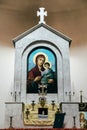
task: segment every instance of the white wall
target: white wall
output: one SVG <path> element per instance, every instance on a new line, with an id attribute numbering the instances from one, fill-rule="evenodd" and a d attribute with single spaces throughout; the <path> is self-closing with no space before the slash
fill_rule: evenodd
<path id="1" fill-rule="evenodd" d="M 77 47 L 73 47 L 73 49 L 71 46 L 70 53 L 70 58 L 71 74 L 72 90 L 74 89 L 75 93 L 75 97 L 74 100 L 76 101 L 80 101 L 80 92 L 82 89 L 83 93 L 83 101 L 87 102 L 87 45 L 83 43 L 83 45 L 79 45 L 79 43 Z"/>
<path id="2" fill-rule="evenodd" d="M 10 91 L 11 93 L 13 85 L 14 75 L 14 52 L 15 48 L 12 46 L 13 47 L 1 46 L 0 44 L 0 128 L 4 128 L 4 122 L 5 106 L 5 102 L 7 102 L 11 101 L 11 96 Z M 71 74 L 72 90 L 74 89 L 75 93 L 75 98 L 74 96 L 73 100 L 78 101 L 79 101 L 80 90 L 83 90 L 83 96 L 86 98 L 83 98 L 85 102 L 87 98 L 87 69 L 86 70 L 87 64 L 87 46 L 86 44 L 82 46 L 77 45 L 79 46 L 75 47 L 72 47 L 71 45 L 70 50 L 70 60 Z"/>
<path id="3" fill-rule="evenodd" d="M 13 86 L 14 74 L 14 47 L 12 48 L 13 47 L 2 46 L 0 43 L 0 128 L 3 128 L 4 126 L 4 122 L 5 106 L 5 102 L 11 101 L 11 95 L 10 93 L 12 89 L 10 88 Z"/>

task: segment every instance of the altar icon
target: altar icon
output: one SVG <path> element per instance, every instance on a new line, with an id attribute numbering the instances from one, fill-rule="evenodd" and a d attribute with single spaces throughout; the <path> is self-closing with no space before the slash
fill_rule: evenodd
<path id="1" fill-rule="evenodd" d="M 41 90 L 39 89 L 41 85 L 44 86 L 44 85 L 48 87 L 46 89 L 47 93 L 57 93 L 57 79 L 56 74 L 57 76 L 56 62 L 56 58 L 53 52 L 49 49 L 42 47 L 43 48 L 38 48 L 34 50 L 28 55 L 27 61 L 28 65 L 27 63 L 28 68 L 27 79 L 27 93 L 37 93 Z"/>
<path id="2" fill-rule="evenodd" d="M 80 128 L 87 128 L 87 112 L 80 112 L 79 118 L 80 122 Z"/>
<path id="3" fill-rule="evenodd" d="M 38 108 L 38 118 L 45 119 L 43 118 L 48 118 L 48 108 Z"/>

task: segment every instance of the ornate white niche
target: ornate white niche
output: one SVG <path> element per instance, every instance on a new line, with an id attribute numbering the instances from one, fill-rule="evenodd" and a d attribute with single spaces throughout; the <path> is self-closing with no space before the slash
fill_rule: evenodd
<path id="1" fill-rule="evenodd" d="M 59 103 L 64 101 L 68 101 L 68 98 L 65 93 L 71 91 L 70 74 L 70 66 L 69 53 L 69 49 L 71 41 L 71 39 L 61 33 L 57 31 L 56 31 L 49 26 L 45 24 L 41 23 L 42 24 L 39 24 L 27 31 L 22 34 L 14 39 L 13 41 L 15 48 L 15 73 L 14 78 L 15 76 L 14 82 L 15 86 L 15 91 L 20 94 L 18 95 L 16 100 L 19 101 L 26 103 L 30 103 L 33 99 L 34 100 L 37 102 L 38 102 L 38 94 L 34 93 L 27 93 L 27 82 L 28 64 L 28 60 L 27 60 L 29 55 L 32 52 L 38 49 L 46 49 L 51 52 L 54 55 L 55 59 L 53 62 L 55 61 L 55 70 L 57 82 L 57 93 L 48 93 L 47 96 L 47 101 L 50 102 L 51 102 L 52 99 Z M 51 56 L 50 54 L 50 60 L 51 58 L 52 54 Z"/>

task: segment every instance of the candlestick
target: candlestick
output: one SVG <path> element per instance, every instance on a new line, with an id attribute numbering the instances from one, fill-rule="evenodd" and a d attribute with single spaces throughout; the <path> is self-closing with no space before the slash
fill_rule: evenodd
<path id="1" fill-rule="evenodd" d="M 30 113 L 29 109 L 27 108 L 25 114 L 26 114 L 26 118 L 27 120 Z"/>
<path id="2" fill-rule="evenodd" d="M 32 107 L 32 111 L 34 111 L 35 101 L 32 101 L 32 105 L 31 103 Z"/>
<path id="3" fill-rule="evenodd" d="M 55 101 L 53 99 L 52 104 L 52 109 L 54 112 Z"/>
<path id="4" fill-rule="evenodd" d="M 73 128 L 76 128 L 76 118 L 77 117 L 73 116 L 73 124 L 74 124 Z"/>
<path id="5" fill-rule="evenodd" d="M 16 101 L 16 94 L 17 94 L 15 90 L 15 103 Z"/>
<path id="6" fill-rule="evenodd" d="M 10 124 L 9 128 L 13 128 L 12 124 L 12 120 L 13 118 L 14 117 L 10 116 Z"/>
<path id="7" fill-rule="evenodd" d="M 82 104 L 82 93 L 83 91 L 81 89 L 80 94 L 80 101 Z"/>

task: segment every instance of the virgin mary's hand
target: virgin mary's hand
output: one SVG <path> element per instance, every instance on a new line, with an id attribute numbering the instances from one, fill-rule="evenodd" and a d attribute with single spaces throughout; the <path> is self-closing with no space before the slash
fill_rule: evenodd
<path id="1" fill-rule="evenodd" d="M 41 80 L 41 76 L 37 76 L 34 80 L 35 81 L 40 81 Z"/>

